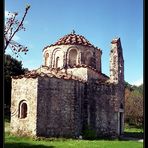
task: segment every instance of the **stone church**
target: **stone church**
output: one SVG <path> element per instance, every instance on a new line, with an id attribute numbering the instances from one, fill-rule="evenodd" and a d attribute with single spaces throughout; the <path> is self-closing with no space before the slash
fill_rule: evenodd
<path id="1" fill-rule="evenodd" d="M 124 125 L 124 62 L 120 38 L 113 39 L 111 42 L 110 59 L 110 76 L 105 75 L 102 71 L 102 65 L 101 61 L 102 51 L 101 49 L 92 45 L 84 36 L 73 33 L 68 34 L 61 38 L 55 43 L 48 46 L 43 49 L 43 64 L 38 69 L 27 72 L 26 74 L 12 77 L 11 114 L 11 123 L 10 125 L 12 134 L 42 137 L 70 137 L 75 138 L 83 135 L 83 131 L 89 128 L 89 130 L 95 131 L 97 137 L 111 136 L 118 137 L 123 133 Z"/>

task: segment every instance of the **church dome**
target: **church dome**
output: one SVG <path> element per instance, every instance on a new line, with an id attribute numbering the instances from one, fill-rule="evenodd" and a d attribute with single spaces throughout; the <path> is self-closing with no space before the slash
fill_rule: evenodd
<path id="1" fill-rule="evenodd" d="M 65 36 L 61 38 L 55 43 L 50 45 L 50 46 L 61 45 L 81 45 L 86 46 L 93 47 L 95 46 L 91 44 L 84 36 L 76 34 L 73 32 L 73 33 L 65 35 Z"/>
<path id="2" fill-rule="evenodd" d="M 67 68 L 72 68 L 78 65 L 82 65 L 83 64 L 91 67 L 97 70 L 97 71 L 101 71 L 101 54 L 102 54 L 101 50 L 96 47 L 87 40 L 84 36 L 76 34 L 74 31 L 71 33 L 66 35 L 61 38 L 56 42 L 55 43 L 45 47 L 43 50 L 43 55 L 45 66 L 47 66 L 53 68 L 59 68 L 61 69 L 66 67 Z"/>

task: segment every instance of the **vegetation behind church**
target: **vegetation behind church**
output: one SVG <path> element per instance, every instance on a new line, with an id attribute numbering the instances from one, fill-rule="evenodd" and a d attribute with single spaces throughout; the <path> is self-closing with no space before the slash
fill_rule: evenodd
<path id="1" fill-rule="evenodd" d="M 144 122 L 143 110 L 144 106 L 143 101 L 143 84 L 142 84 L 139 86 L 133 86 L 127 83 L 126 82 L 125 93 L 125 122 L 128 123 L 129 123 L 129 125 L 143 126 Z"/>

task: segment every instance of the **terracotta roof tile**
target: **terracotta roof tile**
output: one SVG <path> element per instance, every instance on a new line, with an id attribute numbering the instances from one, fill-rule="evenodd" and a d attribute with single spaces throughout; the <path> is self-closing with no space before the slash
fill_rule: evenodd
<path id="1" fill-rule="evenodd" d="M 68 34 L 61 38 L 55 43 L 50 45 L 50 46 L 45 47 L 44 49 L 51 46 L 60 45 L 81 45 L 86 46 L 93 47 L 95 46 L 91 44 L 84 36 L 75 34 L 76 33 L 70 33 L 72 34 Z"/>

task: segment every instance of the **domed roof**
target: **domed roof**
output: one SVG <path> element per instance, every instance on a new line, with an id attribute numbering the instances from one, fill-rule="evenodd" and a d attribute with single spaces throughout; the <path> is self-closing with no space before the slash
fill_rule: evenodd
<path id="1" fill-rule="evenodd" d="M 93 47 L 95 46 L 91 44 L 85 37 L 81 35 L 75 34 L 75 32 L 68 34 L 61 38 L 55 43 L 50 45 L 51 46 L 46 46 L 49 47 L 57 45 L 81 45 L 86 46 Z"/>

